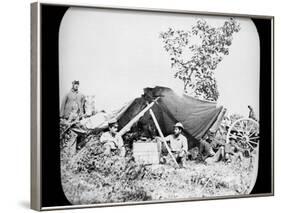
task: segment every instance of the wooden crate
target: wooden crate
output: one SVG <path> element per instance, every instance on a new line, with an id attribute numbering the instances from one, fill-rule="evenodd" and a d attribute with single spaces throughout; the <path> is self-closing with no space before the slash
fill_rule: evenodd
<path id="1" fill-rule="evenodd" d="M 158 143 L 153 142 L 149 143 L 145 142 L 135 142 L 133 145 L 133 155 L 135 159 L 136 163 L 141 164 L 159 164 L 160 154 L 160 144 Z"/>

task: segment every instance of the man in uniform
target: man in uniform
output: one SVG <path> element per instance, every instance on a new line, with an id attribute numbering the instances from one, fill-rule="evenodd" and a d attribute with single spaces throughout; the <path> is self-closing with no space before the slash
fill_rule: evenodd
<path id="1" fill-rule="evenodd" d="M 83 94 L 79 92 L 79 81 L 75 80 L 72 83 L 72 87 L 70 92 L 65 96 L 62 102 L 60 114 L 60 117 L 66 119 L 70 120 L 74 120 L 83 116 L 84 114 L 84 112 L 85 98 Z"/>
<path id="2" fill-rule="evenodd" d="M 174 125 L 174 133 L 165 137 L 165 140 L 170 143 L 170 145 L 171 151 L 173 155 L 178 163 L 180 167 L 183 167 L 183 164 L 188 151 L 188 143 L 186 138 L 182 133 L 183 129 L 184 129 L 183 125 L 179 122 Z"/>
<path id="3" fill-rule="evenodd" d="M 103 144 L 105 151 L 103 152 L 107 155 L 109 155 L 113 152 L 117 152 L 119 155 L 124 157 L 125 155 L 125 149 L 122 137 L 118 134 L 118 126 L 117 121 L 118 120 L 114 119 L 110 121 L 109 121 L 108 125 L 109 129 L 109 131 L 105 132 L 101 135 L 100 140 L 104 145 Z"/>
<path id="4" fill-rule="evenodd" d="M 234 159 L 238 159 L 242 160 L 243 158 L 242 152 L 243 150 L 239 148 L 236 144 L 234 140 L 231 140 L 230 143 L 226 143 L 222 145 L 221 144 L 216 152 L 213 151 L 211 144 L 211 142 L 208 137 L 207 139 L 204 139 L 200 140 L 200 147 L 199 151 L 201 155 L 203 161 L 204 161 L 209 164 L 211 164 L 220 161 L 230 162 Z"/>

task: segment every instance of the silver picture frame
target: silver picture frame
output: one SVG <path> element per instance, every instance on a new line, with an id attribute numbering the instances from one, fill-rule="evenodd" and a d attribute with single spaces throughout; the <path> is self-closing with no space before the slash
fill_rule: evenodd
<path id="1" fill-rule="evenodd" d="M 122 7 L 94 5 L 72 4 L 67 5 L 56 3 L 45 3 L 35 2 L 31 4 L 31 199 L 31 208 L 38 211 L 61 209 L 83 208 L 112 206 L 135 205 L 174 202 L 178 202 L 221 199 L 272 196 L 274 195 L 274 100 L 274 17 L 270 16 L 241 14 L 234 14 L 219 12 L 218 13 L 202 11 L 194 11 L 167 9 L 153 8 Z M 265 41 L 266 54 L 260 55 L 260 60 L 264 61 L 260 68 L 260 72 L 263 76 L 267 76 L 267 81 L 263 83 L 263 87 L 259 94 L 260 100 L 260 114 L 263 113 L 268 117 L 261 116 L 260 120 L 262 136 L 261 137 L 261 143 L 265 136 L 270 137 L 267 145 L 270 152 L 262 155 L 262 159 L 266 159 L 267 163 L 263 165 L 262 169 L 266 166 L 271 165 L 266 171 L 267 177 L 259 177 L 266 181 L 270 181 L 270 187 L 265 190 L 261 188 L 261 193 L 220 196 L 193 198 L 184 198 L 142 201 L 135 201 L 111 203 L 83 204 L 67 204 L 59 202 L 57 206 L 53 200 L 49 205 L 45 205 L 52 194 L 51 192 L 44 192 L 46 181 L 46 172 L 52 171 L 52 167 L 57 167 L 54 172 L 60 174 L 60 165 L 53 165 L 53 159 L 47 160 L 45 150 L 46 146 L 45 129 L 52 125 L 51 121 L 45 122 L 46 116 L 54 112 L 51 110 L 57 106 L 50 107 L 50 111 L 46 114 L 45 99 L 47 92 L 46 81 L 50 80 L 50 76 L 46 77 L 46 66 L 49 61 L 44 58 L 52 54 L 58 55 L 58 51 L 54 53 L 55 48 L 48 50 L 48 53 L 44 52 L 45 45 L 58 42 L 50 35 L 49 40 L 44 40 L 46 24 L 42 19 L 46 20 L 46 16 L 42 16 L 42 7 L 50 7 L 54 8 L 63 7 L 67 7 L 94 9 L 105 9 L 108 11 L 119 11 L 120 13 L 128 11 L 133 12 L 137 12 L 144 11 L 152 14 L 161 12 L 162 15 L 168 14 L 195 15 L 233 17 L 255 19 L 267 22 L 260 26 L 266 26 L 270 31 L 270 36 L 269 41 Z M 48 176 L 48 187 L 53 188 L 51 184 L 54 180 L 55 186 L 62 184 L 56 179 Z M 261 104 L 261 98 L 266 101 L 267 107 Z M 59 141 L 52 141 L 49 143 L 59 144 Z M 55 16 L 50 19 L 50 27 Z M 59 97 L 59 92 L 57 90 L 56 99 Z M 261 42 L 265 37 L 260 36 Z M 48 147 L 48 154 L 52 153 Z M 47 170 L 45 170 L 47 164 L 49 165 Z M 269 128 L 264 126 L 270 124 Z M 59 103 L 57 99 L 55 104 Z M 61 15 L 58 19 L 62 19 Z M 55 89 L 59 89 L 58 85 Z M 55 195 L 52 199 L 56 199 Z M 266 68 L 266 70 L 261 69 Z"/>

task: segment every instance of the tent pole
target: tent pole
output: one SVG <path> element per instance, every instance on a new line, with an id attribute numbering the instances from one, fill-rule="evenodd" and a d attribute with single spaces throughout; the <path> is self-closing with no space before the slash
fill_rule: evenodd
<path id="1" fill-rule="evenodd" d="M 153 109 L 149 109 L 149 112 L 152 117 L 152 118 L 157 129 L 159 134 L 165 145 L 167 150 L 168 150 L 168 152 L 171 156 L 173 160 L 177 166 L 178 168 L 179 166 L 170 149 L 169 146 L 168 146 L 164 136 L 162 132 L 158 122 L 153 111 L 151 110 Z"/>
<path id="2" fill-rule="evenodd" d="M 138 114 L 129 122 L 117 133 L 121 136 L 123 135 L 130 130 L 133 125 L 150 109 L 155 103 L 159 98 L 158 96 L 155 100 L 148 105 Z"/>

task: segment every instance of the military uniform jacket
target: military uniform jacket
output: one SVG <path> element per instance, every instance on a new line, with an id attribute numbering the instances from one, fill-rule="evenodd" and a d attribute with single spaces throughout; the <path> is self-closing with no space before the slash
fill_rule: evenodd
<path id="1" fill-rule="evenodd" d="M 78 91 L 71 90 L 64 98 L 62 104 L 61 109 L 60 116 L 67 119 L 71 113 L 76 113 L 80 116 L 85 113 L 84 112 L 85 98 L 83 94 L 82 94 Z"/>

